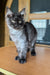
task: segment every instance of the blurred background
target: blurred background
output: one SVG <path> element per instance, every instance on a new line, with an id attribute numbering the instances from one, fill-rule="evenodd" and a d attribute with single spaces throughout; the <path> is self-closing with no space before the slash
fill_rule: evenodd
<path id="1" fill-rule="evenodd" d="M 7 5 L 10 9 L 11 8 L 12 11 L 16 13 L 17 12 L 21 10 L 22 8 L 26 7 L 26 10 L 25 21 L 29 21 L 30 22 L 34 25 L 36 29 L 38 34 L 36 43 L 40 45 L 43 45 L 50 46 L 50 0 L 1 0 L 0 3 L 0 47 L 7 46 L 14 46 L 14 44 L 11 39 L 9 35 L 9 30 L 8 29 L 5 21 L 6 7 Z"/>

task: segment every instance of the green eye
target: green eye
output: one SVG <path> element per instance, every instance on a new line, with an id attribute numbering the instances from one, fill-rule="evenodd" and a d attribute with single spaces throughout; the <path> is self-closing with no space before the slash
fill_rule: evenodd
<path id="1" fill-rule="evenodd" d="M 21 23 L 21 21 L 18 22 Z"/>
<path id="2" fill-rule="evenodd" d="M 12 23 L 16 23 L 14 22 L 16 21 L 12 20 L 11 19 Z"/>

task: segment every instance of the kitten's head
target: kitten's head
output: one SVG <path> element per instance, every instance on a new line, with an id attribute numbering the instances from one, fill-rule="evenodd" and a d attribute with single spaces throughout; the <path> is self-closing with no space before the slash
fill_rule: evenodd
<path id="1" fill-rule="evenodd" d="M 14 13 L 10 10 L 11 9 L 7 7 L 6 10 L 6 16 L 9 20 L 11 28 L 12 27 L 15 29 L 19 29 L 24 27 L 25 20 L 24 22 L 24 20 L 25 8 L 23 8 L 20 12 L 16 13 Z"/>

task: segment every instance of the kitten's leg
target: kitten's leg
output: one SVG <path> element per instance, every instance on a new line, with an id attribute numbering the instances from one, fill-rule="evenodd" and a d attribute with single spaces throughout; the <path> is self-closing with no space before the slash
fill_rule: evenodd
<path id="1" fill-rule="evenodd" d="M 28 48 L 27 52 L 29 52 L 31 50 Z"/>
<path id="2" fill-rule="evenodd" d="M 34 44 L 30 49 L 32 57 L 33 56 L 37 55 L 36 54 L 35 49 L 35 42 Z"/>
<path id="3" fill-rule="evenodd" d="M 26 58 L 27 52 L 23 51 L 22 54 L 20 51 L 19 56 L 19 63 L 23 64 L 26 63 Z"/>
<path id="4" fill-rule="evenodd" d="M 30 47 L 31 55 L 34 56 L 36 55 L 35 49 L 35 45 L 37 37 L 38 36 L 35 36 L 31 43 L 31 49 Z"/>
<path id="5" fill-rule="evenodd" d="M 17 56 L 16 55 L 15 60 L 19 60 L 19 56 Z M 17 50 L 16 50 L 17 52 L 19 51 Z"/>
<path id="6" fill-rule="evenodd" d="M 22 64 L 26 62 L 26 56 L 25 51 L 23 56 L 23 52 L 19 52 L 17 51 L 19 56 L 17 56 L 16 55 L 15 60 L 19 60 L 19 64 L 20 63 Z"/>
<path id="7" fill-rule="evenodd" d="M 19 63 L 23 64 L 26 63 L 26 58 L 22 57 L 23 58 L 19 59 Z"/>

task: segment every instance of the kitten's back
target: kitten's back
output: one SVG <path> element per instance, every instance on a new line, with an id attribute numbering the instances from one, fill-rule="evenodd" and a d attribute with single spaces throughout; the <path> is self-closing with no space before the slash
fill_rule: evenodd
<path id="1" fill-rule="evenodd" d="M 26 22 L 25 25 L 26 30 L 28 39 L 30 41 L 34 39 L 36 36 L 37 38 L 37 32 L 35 28 L 30 22 Z"/>

